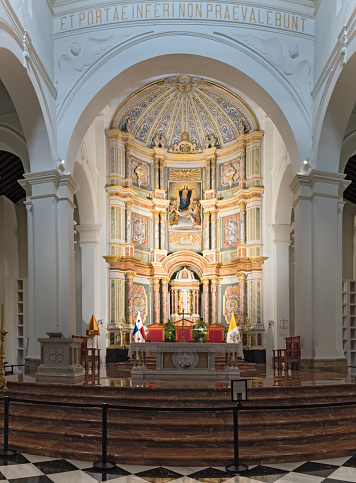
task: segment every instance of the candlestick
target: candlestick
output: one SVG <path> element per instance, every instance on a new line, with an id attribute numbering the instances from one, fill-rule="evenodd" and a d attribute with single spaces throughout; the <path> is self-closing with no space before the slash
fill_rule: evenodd
<path id="1" fill-rule="evenodd" d="M 4 304 L 1 304 L 1 328 L 4 328 Z"/>

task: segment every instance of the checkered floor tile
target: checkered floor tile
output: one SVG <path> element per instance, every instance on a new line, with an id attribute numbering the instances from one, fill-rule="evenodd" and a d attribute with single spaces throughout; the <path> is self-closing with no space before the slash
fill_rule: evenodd
<path id="1" fill-rule="evenodd" d="M 254 483 L 258 482 L 273 483 L 277 482 L 282 483 L 356 483 L 356 456 L 315 461 L 251 466 L 244 475 L 235 476 L 231 473 L 226 472 L 225 468 L 204 468 L 135 466 L 122 464 L 107 472 L 96 470 L 90 462 L 51 458 L 19 453 L 10 457 L 0 457 L 0 483 L 94 483 L 107 481 L 111 483 L 184 483 L 204 482 L 209 483 Z"/>

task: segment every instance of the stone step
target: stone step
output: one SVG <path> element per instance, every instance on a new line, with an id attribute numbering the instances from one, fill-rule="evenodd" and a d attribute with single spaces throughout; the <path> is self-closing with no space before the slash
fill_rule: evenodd
<path id="1" fill-rule="evenodd" d="M 229 388 L 210 389 L 204 388 L 127 388 L 56 385 L 23 384 L 9 383 L 8 391 L 0 391 L 0 396 L 6 394 L 10 397 L 10 433 L 9 444 L 19 450 L 52 456 L 85 459 L 100 458 L 101 436 L 101 408 L 75 408 L 33 405 L 15 402 L 11 398 L 20 398 L 92 404 L 109 403 L 108 420 L 109 456 L 118 463 L 136 464 L 138 451 L 143 465 L 193 465 L 223 466 L 233 459 L 233 426 L 232 411 L 219 411 L 218 407 L 232 407 Z M 241 460 L 246 464 L 281 462 L 349 454 L 355 451 L 356 433 L 356 406 L 290 409 L 269 409 L 253 410 L 248 407 L 260 405 L 279 406 L 290 404 L 309 404 L 315 402 L 356 401 L 354 384 L 293 388 L 251 388 L 248 392 L 249 399 L 239 413 L 239 443 Z M 158 407 L 200 407 L 216 407 L 217 411 L 205 412 L 201 409 L 197 412 L 171 412 L 159 411 Z M 115 410 L 109 405 L 141 406 L 142 410 Z M 145 410 L 145 406 L 156 406 L 157 410 Z M 2 404 L 0 410 L 0 430 L 2 426 Z"/>

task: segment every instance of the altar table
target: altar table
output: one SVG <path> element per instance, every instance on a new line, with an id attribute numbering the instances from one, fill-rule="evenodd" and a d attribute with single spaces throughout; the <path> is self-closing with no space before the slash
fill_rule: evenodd
<path id="1" fill-rule="evenodd" d="M 152 343 L 148 342 L 144 343 L 130 343 L 129 356 L 134 358 L 134 365 L 130 376 L 141 375 L 174 376 L 210 376 L 210 377 L 226 375 L 239 377 L 240 373 L 237 364 L 237 358 L 243 359 L 243 353 L 241 343 Z M 224 371 L 215 371 L 215 354 L 225 354 L 225 366 Z M 146 354 L 156 355 L 156 368 L 153 370 L 148 370 L 146 366 Z"/>

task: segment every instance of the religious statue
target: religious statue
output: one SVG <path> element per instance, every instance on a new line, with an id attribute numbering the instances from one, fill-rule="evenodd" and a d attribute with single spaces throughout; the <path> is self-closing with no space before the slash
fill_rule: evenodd
<path id="1" fill-rule="evenodd" d="M 245 131 L 245 127 L 242 119 L 240 119 L 238 127 L 238 130 L 239 134 L 243 134 Z"/>

